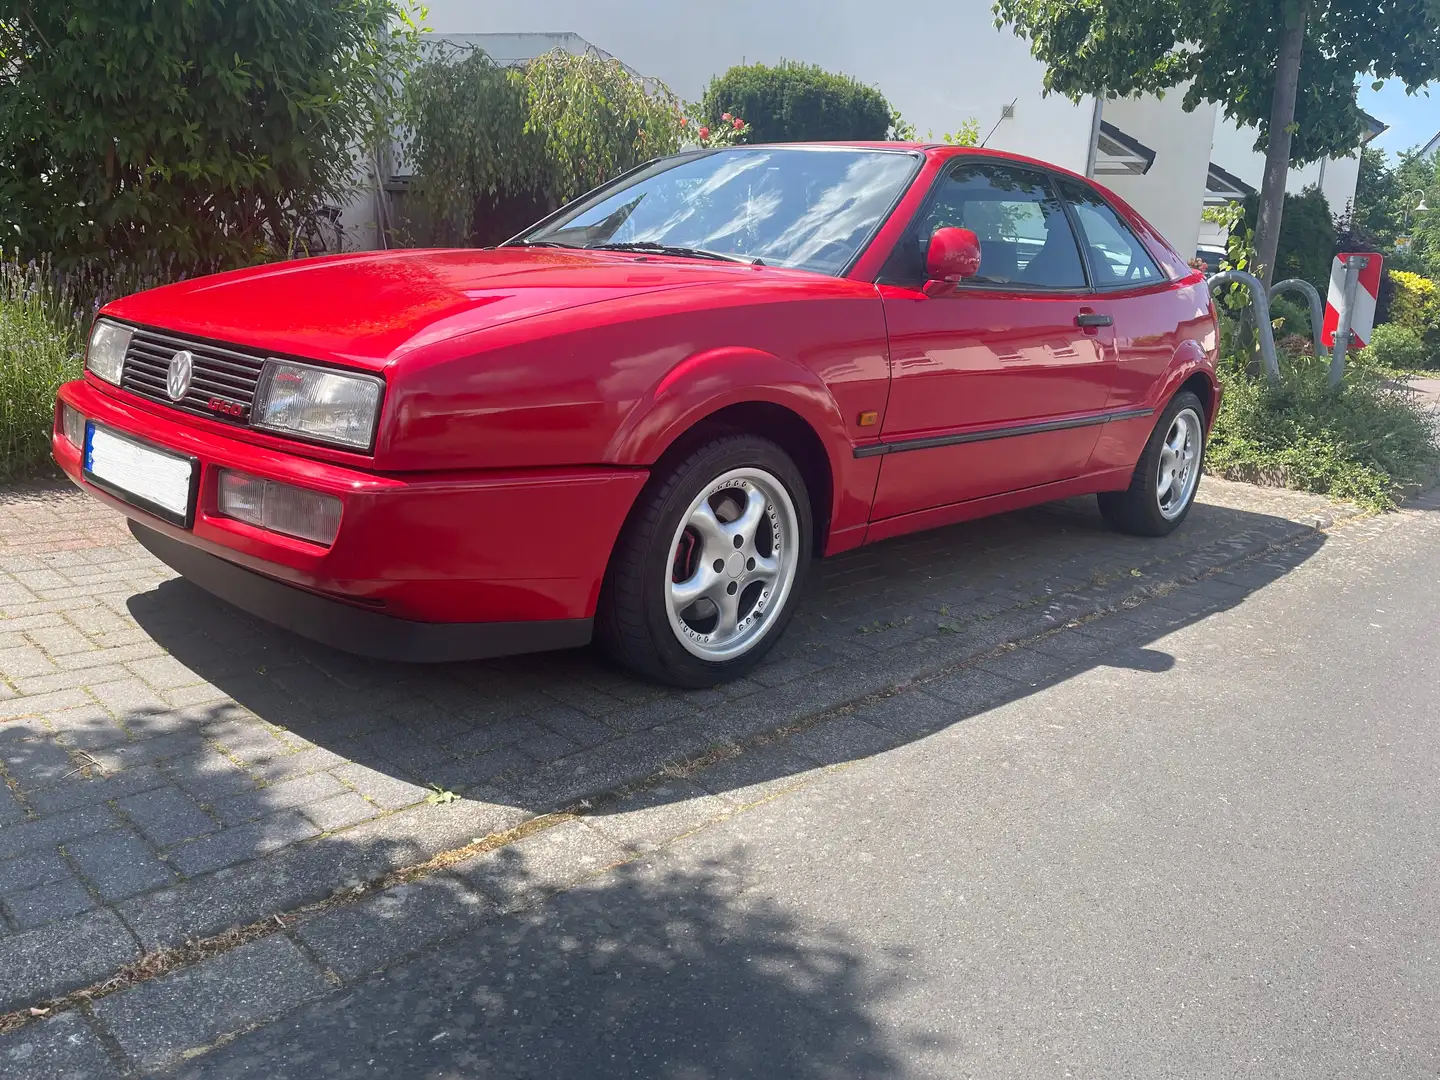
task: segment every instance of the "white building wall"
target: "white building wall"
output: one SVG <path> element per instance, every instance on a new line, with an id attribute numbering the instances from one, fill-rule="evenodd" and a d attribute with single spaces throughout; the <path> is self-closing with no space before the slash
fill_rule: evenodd
<path id="1" fill-rule="evenodd" d="M 1148 173 L 1105 175 L 1096 178 L 1139 211 L 1178 251 L 1187 257 L 1195 251 L 1201 230 L 1200 209 L 1202 205 L 1217 111 L 1213 105 L 1203 104 L 1188 114 L 1182 108 L 1183 89 L 1178 89 L 1161 98 L 1151 96 L 1104 101 L 1102 118 L 1157 153 Z"/>
<path id="2" fill-rule="evenodd" d="M 428 23 L 436 33 L 576 33 L 646 75 L 659 78 L 686 101 L 697 102 L 712 77 L 741 62 L 776 63 L 783 59 L 816 64 L 878 87 L 924 138 L 928 131 L 937 139 L 974 117 L 983 137 L 998 123 L 987 145 L 1040 158 L 1084 173 L 1089 153 L 1093 105 L 1040 96 L 1043 67 L 1030 56 L 1027 45 L 1008 31 L 996 30 L 987 0 L 911 0 L 901 17 L 891 17 L 869 0 L 429 0 Z M 1015 116 L 1001 121 L 1001 107 L 1015 101 Z"/>
<path id="3" fill-rule="evenodd" d="M 1287 192 L 1297 194 L 1313 184 L 1319 185 L 1327 200 L 1332 214 L 1339 215 L 1353 199 L 1358 179 L 1359 160 L 1357 156 L 1332 158 L 1290 170 L 1287 182 Z M 1262 186 L 1265 156 L 1253 148 L 1258 131 L 1252 127 L 1241 127 L 1221 115 L 1215 122 L 1212 158 L 1215 164 L 1225 169 L 1257 189 Z"/>

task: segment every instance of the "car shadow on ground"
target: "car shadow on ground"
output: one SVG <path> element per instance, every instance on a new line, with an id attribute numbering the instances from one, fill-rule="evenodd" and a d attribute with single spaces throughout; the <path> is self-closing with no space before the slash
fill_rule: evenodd
<path id="1" fill-rule="evenodd" d="M 1163 672 L 1166 660 L 1142 648 L 1157 636 L 1236 603 L 1305 561 L 1324 543 L 1324 534 L 1279 518 L 1221 506 L 1199 505 L 1181 532 L 1163 541 L 1139 540 L 1106 532 L 1090 500 L 1058 504 L 880 544 L 823 563 L 784 642 L 751 678 L 715 690 L 679 692 L 628 677 L 590 649 L 468 664 L 421 666 L 366 661 L 319 646 L 250 618 L 179 578 L 130 599 L 129 608 L 139 625 L 184 665 L 261 719 L 300 740 L 391 778 L 538 812 L 635 781 L 714 746 L 745 743 L 778 728 L 811 723 L 834 704 L 886 693 L 885 672 L 901 683 L 939 657 L 966 664 L 920 687 L 949 723 L 1097 665 L 1115 663 Z M 824 717 L 798 739 L 800 767 L 869 753 L 938 725 L 902 715 L 908 695 L 852 739 L 826 738 Z M 1236 550 L 1264 550 L 1267 537 L 1280 537 L 1284 545 L 1128 609 L 1095 617 L 1092 612 L 1149 581 L 1235 562 Z M 1008 652 L 1006 642 L 1040 633 L 1048 626 L 1056 632 Z"/>

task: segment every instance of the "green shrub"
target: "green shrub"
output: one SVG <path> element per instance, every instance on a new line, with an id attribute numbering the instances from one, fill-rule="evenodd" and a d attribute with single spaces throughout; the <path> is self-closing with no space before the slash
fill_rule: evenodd
<path id="1" fill-rule="evenodd" d="M 223 0 L 66 0 L 0 5 L 0 238 L 26 258 L 52 256 L 62 264 L 105 257 L 120 263 L 149 254 L 173 256 L 194 270 L 251 262 L 268 247 L 286 251 L 296 224 L 325 204 L 338 203 L 356 184 L 355 148 L 371 146 L 388 127 L 393 72 L 407 60 L 416 32 L 404 0 L 296 0 L 244 4 Z"/>
<path id="2" fill-rule="evenodd" d="M 1379 510 L 1393 507 L 1400 488 L 1419 479 L 1437 465 L 1437 419 L 1412 392 L 1396 386 L 1366 365 L 1348 367 L 1342 387 L 1333 392 L 1327 385 L 1324 359 L 1287 361 L 1280 386 L 1271 387 L 1263 377 L 1248 375 L 1240 361 L 1229 360 L 1223 373 L 1225 395 L 1207 453 L 1207 467 L 1215 474 L 1238 480 L 1278 482 L 1292 488 L 1321 493 Z"/>
<path id="3" fill-rule="evenodd" d="M 1393 323 L 1387 323 L 1375 327 L 1367 348 L 1352 354 L 1358 362 L 1362 359 L 1372 365 L 1396 371 L 1408 371 L 1434 365 L 1440 358 L 1429 350 L 1420 334 L 1409 327 Z"/>
<path id="4" fill-rule="evenodd" d="M 73 293 L 41 267 L 0 260 L 0 478 L 7 479 L 26 474 L 48 460 L 56 389 L 61 382 L 78 376 L 82 368 L 81 323 L 76 314 Z"/>
<path id="5" fill-rule="evenodd" d="M 1417 274 L 1398 270 L 1390 273 L 1389 278 L 1393 285 L 1393 292 L 1389 299 L 1388 315 L 1390 322 L 1414 331 L 1433 349 L 1440 350 L 1440 283 Z"/>
<path id="6" fill-rule="evenodd" d="M 726 112 L 743 117 L 752 126 L 751 142 L 825 141 L 830 140 L 884 140 L 891 133 L 893 119 L 898 126 L 903 124 L 879 91 L 847 76 L 828 72 L 817 66 L 786 62 L 773 67 L 760 64 L 736 66 L 714 79 L 705 92 L 701 104 L 702 115 L 714 123 Z"/>
<path id="7" fill-rule="evenodd" d="M 676 151 L 687 133 L 680 101 L 663 86 L 647 86 L 615 60 L 556 51 L 534 59 L 522 68 L 500 68 L 481 50 L 448 47 L 434 50 L 407 75 L 400 115 L 407 134 L 404 156 L 414 169 L 413 205 L 405 208 L 409 240 L 429 244 L 473 244 L 501 241 L 565 202 L 644 161 Z"/>
<path id="8" fill-rule="evenodd" d="M 1332 261 L 1337 251 L 1337 234 L 1328 201 L 1318 187 L 1312 185 L 1299 194 L 1285 194 L 1273 281 L 1296 278 L 1308 281 L 1325 294 L 1328 284 Z M 1253 231 L 1258 211 L 1258 195 L 1251 195 L 1245 202 L 1245 222 Z"/>

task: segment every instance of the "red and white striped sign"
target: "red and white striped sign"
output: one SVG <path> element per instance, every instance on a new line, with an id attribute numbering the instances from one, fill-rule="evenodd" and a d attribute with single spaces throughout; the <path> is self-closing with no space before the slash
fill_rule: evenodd
<path id="1" fill-rule="evenodd" d="M 1360 270 L 1353 307 L 1350 327 L 1354 337 L 1351 347 L 1363 347 L 1368 344 L 1373 326 L 1380 283 L 1383 258 L 1380 253 L 1342 253 L 1333 260 L 1323 327 L 1322 340 L 1325 346 L 1333 349 L 1346 273 L 1344 260 L 1359 257 L 1367 259 L 1369 263 Z"/>

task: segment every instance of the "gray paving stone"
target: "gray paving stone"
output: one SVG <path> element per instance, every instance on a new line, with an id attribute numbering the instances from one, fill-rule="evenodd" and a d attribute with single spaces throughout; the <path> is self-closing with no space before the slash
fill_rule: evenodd
<path id="1" fill-rule="evenodd" d="M 0 938 L 0 1012 L 13 1010 L 88 985 L 140 956 L 133 936 L 112 910 L 100 908 L 81 915 L 37 929 Z"/>
<path id="2" fill-rule="evenodd" d="M 955 705 L 918 689 L 911 689 L 867 704 L 857 709 L 854 715 L 868 723 L 882 728 L 904 738 L 916 738 L 929 734 L 957 721 L 963 713 Z"/>
<path id="3" fill-rule="evenodd" d="M 325 967 L 347 982 L 377 970 L 442 939 L 468 930 L 494 912 L 494 905 L 449 876 L 437 876 L 390 888 L 359 903 L 338 908 L 304 920 L 294 930 Z"/>
<path id="4" fill-rule="evenodd" d="M 0 896 L 0 901 L 17 927 L 22 930 L 36 928 L 88 910 L 96 906 L 95 902 L 82 884 L 72 876 L 65 880 L 56 881 L 20 892 Z"/>
<path id="5" fill-rule="evenodd" d="M 122 1074 L 110 1060 L 102 1042 L 80 1012 L 71 1010 L 0 1037 L 0 1074 L 18 1080 L 119 1080 Z"/>
<path id="6" fill-rule="evenodd" d="M 211 804 L 213 812 L 228 826 L 255 820 L 286 809 L 292 809 L 350 791 L 341 781 L 328 773 L 316 773 L 216 800 Z"/>
<path id="7" fill-rule="evenodd" d="M 220 827 L 192 798 L 177 787 L 169 786 L 119 800 L 116 805 L 155 845 L 163 847 L 214 832 Z"/>
<path id="8" fill-rule="evenodd" d="M 206 961 L 98 1000 L 92 1009 L 128 1056 L 147 1069 L 155 1069 L 181 1056 L 185 1051 L 208 1045 L 220 1037 L 278 1015 L 330 989 L 323 976 L 287 936 L 277 933 Z"/>
<path id="9" fill-rule="evenodd" d="M 121 822 L 109 807 L 102 803 L 39 818 L 8 826 L 0 831 L 0 859 L 7 859 L 23 853 L 99 832 L 118 826 Z"/>
<path id="10" fill-rule="evenodd" d="M 255 778 L 224 755 L 212 749 L 207 748 L 193 754 L 167 760 L 159 766 L 178 786 L 205 801 L 210 801 L 223 796 L 255 788 Z"/>
<path id="11" fill-rule="evenodd" d="M 333 770 L 333 774 L 347 783 L 357 791 L 383 808 L 389 810 L 398 809 L 423 802 L 428 793 L 424 787 L 359 764 L 352 763 Z"/>
<path id="12" fill-rule="evenodd" d="M 193 876 L 257 857 L 295 842 L 318 834 L 321 830 L 297 810 L 287 810 L 248 825 L 232 827 L 178 846 L 170 852 L 171 863 L 184 874 Z"/>
<path id="13" fill-rule="evenodd" d="M 51 882 L 62 881 L 72 877 L 73 873 L 63 856 L 53 847 L 32 851 L 22 856 L 0 861 L 0 895 L 18 892 Z"/>
<path id="14" fill-rule="evenodd" d="M 740 755 L 709 766 L 691 778 L 701 787 L 735 805 L 749 805 L 795 786 L 817 771 L 815 763 L 800 756 L 791 749 L 787 741 L 745 748 Z"/>
<path id="15" fill-rule="evenodd" d="M 622 847 L 641 852 L 650 851 L 715 819 L 732 812 L 733 807 L 689 780 L 674 780 L 631 796 L 603 812 L 585 819 L 587 824 Z"/>
<path id="16" fill-rule="evenodd" d="M 139 836 L 128 830 L 117 830 L 66 845 L 67 853 L 82 875 L 105 901 L 113 901 L 174 883 L 176 879 L 174 872 Z"/>
<path id="17" fill-rule="evenodd" d="M 965 667 L 955 672 L 924 684 L 925 691 L 959 707 L 959 715 L 970 715 L 1024 692 L 1025 688 L 1014 681 L 975 667 Z"/>
<path id="18" fill-rule="evenodd" d="M 370 819 L 382 813 L 381 809 L 354 792 L 347 790 L 342 794 L 303 806 L 300 811 L 321 830 L 328 831 L 344 828 Z"/>
<path id="19" fill-rule="evenodd" d="M 547 893 L 570 885 L 610 866 L 634 857 L 617 843 L 578 820 L 572 820 L 542 831 L 491 852 L 476 856 L 455 865 L 451 871 L 460 876 L 503 911 L 510 911 L 533 902 Z"/>
<path id="20" fill-rule="evenodd" d="M 148 949 L 178 944 L 188 937 L 205 936 L 328 897 L 338 889 L 371 880 L 397 868 L 422 862 L 441 852 L 463 846 L 475 839 L 516 825 L 526 816 L 519 809 L 467 800 L 440 806 L 420 805 L 359 825 L 334 837 L 286 848 L 244 865 L 228 867 L 171 888 L 121 901 L 117 908 Z"/>
<path id="21" fill-rule="evenodd" d="M 822 765 L 834 764 L 854 760 L 884 751 L 896 744 L 897 738 L 892 732 L 870 724 L 852 714 L 823 718 L 813 726 L 790 737 L 788 742 L 792 750 L 800 756 Z"/>
<path id="22" fill-rule="evenodd" d="M 577 746 L 586 747 L 598 745 L 616 737 L 616 731 L 577 708 L 566 705 L 555 705 L 530 714 L 530 719 L 543 727 L 559 734 Z"/>
<path id="23" fill-rule="evenodd" d="M 154 766 L 142 766 L 115 774 L 104 773 L 92 766 L 89 777 L 80 772 L 49 787 L 27 793 L 26 799 L 38 813 L 48 814 L 128 796 L 163 786 L 169 779 Z"/>
<path id="24" fill-rule="evenodd" d="M 39 720 L 17 720 L 0 727 L 0 765 L 11 780 L 24 792 L 58 782 L 76 768 L 67 750 L 56 742 L 55 737 Z"/>

